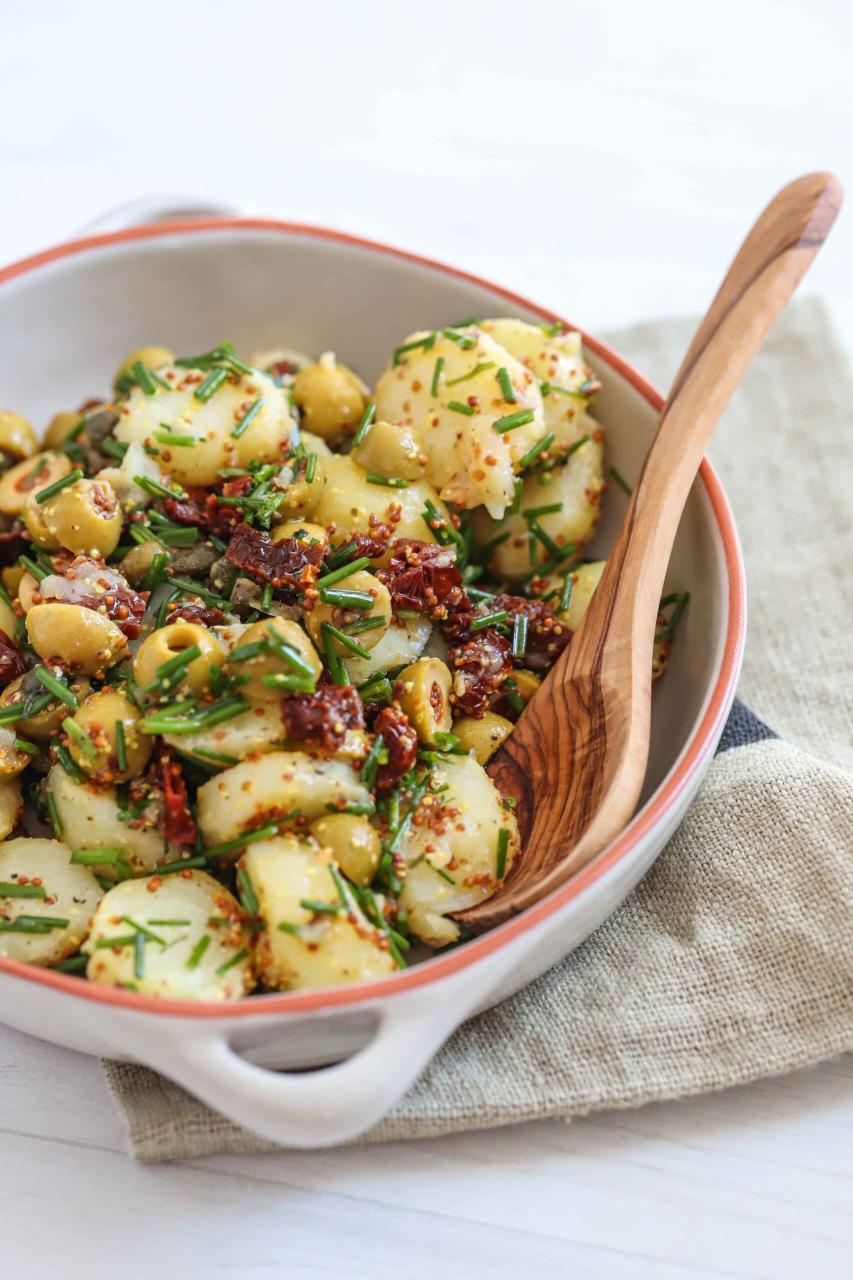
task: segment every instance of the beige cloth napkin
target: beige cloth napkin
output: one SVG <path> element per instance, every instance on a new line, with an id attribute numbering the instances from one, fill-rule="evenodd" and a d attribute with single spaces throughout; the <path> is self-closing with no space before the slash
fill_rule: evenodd
<path id="1" fill-rule="evenodd" d="M 853 1047 L 853 779 L 843 768 L 853 762 L 849 575 L 853 560 L 850 491 L 853 469 L 853 382 L 820 302 L 809 300 L 793 305 L 766 344 L 719 430 L 713 453 L 738 519 L 749 575 L 749 637 L 740 695 L 779 735 L 779 739 L 738 703 L 706 782 L 679 830 L 635 893 L 578 950 L 527 989 L 459 1028 L 395 1110 L 360 1141 L 409 1139 L 551 1116 L 570 1116 L 717 1089 L 806 1066 Z M 127 1127 L 130 1152 L 140 1160 L 165 1160 L 221 1153 L 275 1150 L 144 1067 L 105 1062 L 106 1080 Z M 646 324 L 612 336 L 614 342 L 661 386 L 667 386 L 694 326 L 683 320 Z"/>

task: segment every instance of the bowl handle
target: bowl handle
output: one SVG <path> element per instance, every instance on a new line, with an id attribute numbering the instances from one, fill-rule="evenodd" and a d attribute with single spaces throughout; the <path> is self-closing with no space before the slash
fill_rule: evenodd
<path id="1" fill-rule="evenodd" d="M 379 1006 L 372 1006 L 378 1020 L 371 1041 L 351 1057 L 334 1065 L 305 1071 L 276 1071 L 248 1062 L 229 1041 L 229 1033 L 239 1022 L 220 1022 L 211 1027 L 171 1018 L 126 1019 L 121 1051 L 163 1073 L 219 1113 L 268 1140 L 292 1148 L 322 1148 L 345 1142 L 372 1127 L 404 1094 L 448 1036 L 494 988 L 512 963 L 509 946 L 502 955 L 467 967 L 458 974 L 388 998 Z"/>
<path id="2" fill-rule="evenodd" d="M 119 231 L 135 226 L 186 219 L 220 217 L 224 218 L 244 216 L 251 212 L 247 207 L 229 203 L 178 195 L 154 195 L 137 198 L 113 207 L 85 224 L 80 230 L 87 234 L 99 234 Z"/>

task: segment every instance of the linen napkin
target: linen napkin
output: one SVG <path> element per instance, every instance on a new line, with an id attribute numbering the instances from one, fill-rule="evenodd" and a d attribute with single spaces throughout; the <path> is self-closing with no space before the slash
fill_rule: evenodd
<path id="1" fill-rule="evenodd" d="M 534 984 L 458 1029 L 404 1098 L 360 1143 L 417 1138 L 555 1116 L 568 1117 L 714 1090 L 803 1067 L 853 1048 L 853 778 L 844 768 L 853 762 L 849 571 L 853 561 L 849 492 L 853 455 L 853 382 L 821 303 L 810 299 L 793 305 L 774 330 L 721 424 L 712 454 L 733 505 L 744 548 L 749 581 L 749 635 L 740 695 L 759 715 L 736 702 L 703 787 L 664 852 L 631 896 L 583 945 Z M 154 1072 L 134 1065 L 104 1062 L 106 1081 L 127 1128 L 129 1151 L 138 1160 L 159 1161 L 226 1152 L 264 1152 L 277 1147 L 241 1129 Z M 668 384 L 696 325 L 686 319 L 648 323 L 611 336 L 613 343 L 663 387 Z"/>

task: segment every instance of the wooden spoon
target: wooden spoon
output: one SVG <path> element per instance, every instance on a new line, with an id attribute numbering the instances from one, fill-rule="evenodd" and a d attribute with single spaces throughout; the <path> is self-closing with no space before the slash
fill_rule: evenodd
<path id="1" fill-rule="evenodd" d="M 740 250 L 698 330 L 676 376 L 608 563 L 578 631 L 524 712 L 513 734 L 487 767 L 500 791 L 516 798 L 523 853 L 494 897 L 457 915 L 459 921 L 479 929 L 499 923 L 555 890 L 619 835 L 635 811 L 646 770 L 649 746 L 652 648 L 664 578 L 682 510 L 715 426 L 767 333 L 809 267 L 832 226 L 842 201 L 842 189 L 834 175 L 816 172 L 786 185 L 761 215 Z"/>

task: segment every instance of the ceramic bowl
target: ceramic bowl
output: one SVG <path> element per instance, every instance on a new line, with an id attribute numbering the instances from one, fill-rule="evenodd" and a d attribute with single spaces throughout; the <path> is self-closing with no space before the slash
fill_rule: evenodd
<path id="1" fill-rule="evenodd" d="M 83 1052 L 136 1061 L 157 1069 L 234 1120 L 272 1140 L 303 1147 L 334 1144 L 365 1130 L 390 1109 L 456 1025 L 528 983 L 576 947 L 617 907 L 652 863 L 681 819 L 711 760 L 735 692 L 744 639 L 744 574 L 735 528 L 720 482 L 706 460 L 688 498 L 669 569 L 666 590 L 690 588 L 691 599 L 666 676 L 655 687 L 649 765 L 640 809 L 615 842 L 560 890 L 492 932 L 389 978 L 334 988 L 253 997 L 225 1006 L 160 1000 L 88 984 L 76 978 L 0 959 L 0 1018 L 14 1027 Z M 261 218 L 197 218 L 98 234 L 60 246 L 0 271 L 0 384 L 3 403 L 44 424 L 53 412 L 100 392 L 124 352 L 153 341 L 184 351 L 204 349 L 227 337 L 243 350 L 288 346 L 315 352 L 332 349 L 370 381 L 380 373 L 389 351 L 414 329 L 435 327 L 472 314 L 512 315 L 538 321 L 562 318 L 485 280 L 409 253 L 332 231 Z M 622 356 L 585 334 L 586 352 L 604 384 L 596 412 L 606 429 L 610 459 L 627 478 L 637 473 L 662 403 L 660 395 Z M 608 495 L 594 553 L 605 554 L 622 517 L 624 497 L 616 488 Z"/>

